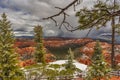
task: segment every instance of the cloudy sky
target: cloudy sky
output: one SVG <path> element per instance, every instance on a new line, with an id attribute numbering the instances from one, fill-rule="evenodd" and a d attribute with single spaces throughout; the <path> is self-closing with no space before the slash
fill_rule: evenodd
<path id="1" fill-rule="evenodd" d="M 33 29 L 35 25 L 39 25 L 38 24 L 43 26 L 44 35 L 47 36 L 53 36 L 70 37 L 84 37 L 86 34 L 88 30 L 83 31 L 79 31 L 79 30 L 74 32 L 70 32 L 64 29 L 65 28 L 59 29 L 56 27 L 53 21 L 49 20 L 42 20 L 42 18 L 44 18 L 48 16 L 52 15 L 60 11 L 54 8 L 54 7 L 58 6 L 63 8 L 65 5 L 69 4 L 69 3 L 74 0 L 0 0 L 0 13 L 1 15 L 4 11 L 8 16 L 8 19 L 11 21 L 12 25 L 12 27 L 16 36 L 32 36 L 33 34 Z M 78 25 L 77 20 L 76 16 L 75 18 L 75 13 L 76 13 L 73 9 L 73 7 L 72 7 L 66 11 L 71 16 L 68 19 L 68 20 L 73 26 L 77 26 Z M 83 1 L 76 9 L 78 10 L 84 6 L 86 6 L 91 7 L 93 3 L 92 0 L 83 0 Z M 95 33 L 107 32 L 111 31 L 109 27 L 105 27 L 107 28 L 101 29 L 100 28 L 99 32 L 94 29 L 89 36 L 92 36 L 97 34 Z M 57 18 L 58 22 L 61 20 L 62 16 L 61 16 Z"/>

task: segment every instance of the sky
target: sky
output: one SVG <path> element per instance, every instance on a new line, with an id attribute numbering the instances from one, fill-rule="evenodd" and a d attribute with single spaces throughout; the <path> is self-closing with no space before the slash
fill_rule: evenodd
<path id="1" fill-rule="evenodd" d="M 34 32 L 33 31 L 34 26 L 37 25 L 41 25 L 43 26 L 44 36 L 52 36 L 69 37 L 77 37 L 77 38 L 81 37 L 85 37 L 87 33 L 88 30 L 81 31 L 79 30 L 72 32 L 67 31 L 64 27 L 61 29 L 60 29 L 56 26 L 55 25 L 53 21 L 49 20 L 43 20 L 41 19 L 52 15 L 53 15 L 58 12 L 59 12 L 59 10 L 54 8 L 55 7 L 61 7 L 61 8 L 65 7 L 65 5 L 69 4 L 69 3 L 74 0 L 0 0 L 0 13 L 1 15 L 4 11 L 7 15 L 9 20 L 11 21 L 15 36 L 33 36 Z M 75 12 L 73 9 L 73 7 L 72 7 L 66 11 L 70 16 L 69 18 L 68 16 L 68 20 L 73 26 L 77 26 L 78 24 L 77 20 L 78 20 L 75 16 L 76 11 L 78 11 L 81 8 L 85 6 L 90 7 L 93 5 L 93 0 L 83 0 L 83 1 L 78 7 L 77 5 L 76 10 Z M 94 37 L 100 35 L 102 34 L 100 33 L 109 33 L 111 29 L 110 29 L 109 25 L 108 27 L 103 28 L 97 31 L 95 30 L 97 29 L 93 29 L 89 35 L 89 37 Z M 59 23 L 62 18 L 62 16 L 58 17 L 57 18 L 58 21 Z"/>

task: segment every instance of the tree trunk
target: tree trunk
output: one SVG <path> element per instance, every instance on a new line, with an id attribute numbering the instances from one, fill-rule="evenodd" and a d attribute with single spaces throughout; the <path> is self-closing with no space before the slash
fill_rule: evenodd
<path id="1" fill-rule="evenodd" d="M 112 18 L 112 45 L 111 58 L 111 67 L 114 68 L 115 66 L 115 53 L 114 49 L 115 43 L 115 20 L 116 19 Z"/>

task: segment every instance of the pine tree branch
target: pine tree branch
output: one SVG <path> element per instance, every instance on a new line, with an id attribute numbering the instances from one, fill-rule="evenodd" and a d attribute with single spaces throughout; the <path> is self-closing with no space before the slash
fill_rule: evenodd
<path id="1" fill-rule="evenodd" d="M 114 12 L 110 15 L 113 16 L 120 16 L 120 10 Z"/>

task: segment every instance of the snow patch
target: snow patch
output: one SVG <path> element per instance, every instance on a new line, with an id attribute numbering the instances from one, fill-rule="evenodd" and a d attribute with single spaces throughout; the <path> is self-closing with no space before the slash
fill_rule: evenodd
<path id="1" fill-rule="evenodd" d="M 85 71 L 87 69 L 87 65 L 80 63 L 75 60 L 74 59 L 73 63 L 76 67 L 77 68 L 83 71 Z M 61 65 L 66 63 L 68 61 L 66 60 L 58 60 L 54 62 L 50 62 L 50 64 L 57 64 Z"/>

